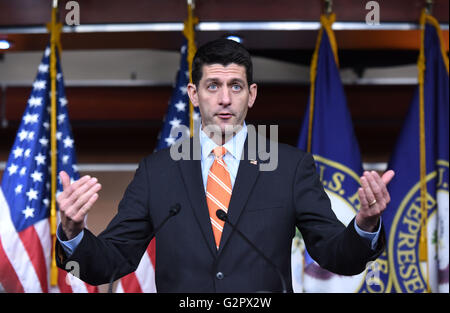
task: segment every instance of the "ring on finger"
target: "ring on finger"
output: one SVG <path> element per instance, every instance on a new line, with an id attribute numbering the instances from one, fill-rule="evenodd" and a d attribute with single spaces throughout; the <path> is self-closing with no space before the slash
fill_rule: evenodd
<path id="1" fill-rule="evenodd" d="M 375 205 L 377 202 L 375 198 L 374 200 L 369 203 L 369 207 Z"/>

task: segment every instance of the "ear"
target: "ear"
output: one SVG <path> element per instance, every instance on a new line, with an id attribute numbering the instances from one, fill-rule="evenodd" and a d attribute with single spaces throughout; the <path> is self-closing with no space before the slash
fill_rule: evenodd
<path id="1" fill-rule="evenodd" d="M 249 87 L 249 95 L 248 106 L 250 109 L 253 105 L 256 99 L 257 93 L 257 85 L 258 84 L 254 83 Z"/>
<path id="2" fill-rule="evenodd" d="M 188 95 L 192 104 L 194 107 L 198 107 L 198 92 L 196 86 L 192 83 L 190 83 L 187 85 L 187 89 Z"/>

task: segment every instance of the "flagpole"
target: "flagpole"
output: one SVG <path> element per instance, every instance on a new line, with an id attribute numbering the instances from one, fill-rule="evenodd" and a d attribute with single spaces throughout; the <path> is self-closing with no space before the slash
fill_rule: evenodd
<path id="1" fill-rule="evenodd" d="M 56 158 L 57 150 L 56 143 L 57 145 L 56 136 L 56 93 L 56 53 L 55 48 L 58 39 L 56 30 L 57 24 L 56 18 L 57 20 L 58 0 L 53 0 L 50 31 L 51 32 L 50 53 L 50 61 L 51 93 L 50 97 L 51 101 L 51 198 L 50 221 L 50 227 L 52 243 L 50 282 L 51 286 L 56 286 L 58 281 L 58 273 L 56 263 L 55 252 L 56 230 L 57 226 L 56 207 L 56 180 L 57 162 Z"/>
<path id="2" fill-rule="evenodd" d="M 198 18 L 194 16 L 193 11 L 195 7 L 194 0 L 187 0 L 188 13 L 187 20 L 184 21 L 184 28 L 183 33 L 187 39 L 188 44 L 187 47 L 188 51 L 187 52 L 187 58 L 189 70 L 189 82 L 192 83 L 192 64 L 196 51 L 195 38 L 195 34 L 194 25 L 198 23 Z M 190 100 L 189 101 L 189 114 L 190 134 L 191 138 L 194 133 L 194 122 L 193 118 L 194 108 Z"/>

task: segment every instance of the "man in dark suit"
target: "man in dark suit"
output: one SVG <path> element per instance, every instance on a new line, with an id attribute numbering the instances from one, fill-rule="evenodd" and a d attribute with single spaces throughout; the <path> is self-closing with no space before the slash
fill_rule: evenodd
<path id="1" fill-rule="evenodd" d="M 228 213 L 229 220 L 276 265 L 287 284 L 287 291 L 292 291 L 291 276 L 291 246 L 296 226 L 300 229 L 310 255 L 323 267 L 338 274 L 351 275 L 362 272 L 369 261 L 377 258 L 384 249 L 385 238 L 380 216 L 390 199 L 385 185 L 394 177 L 390 170 L 381 177 L 374 172 L 365 172 L 361 179 L 362 187 L 359 191 L 361 209 L 347 227 L 337 220 L 319 178 L 312 156 L 296 148 L 276 143 L 276 155 L 271 155 L 271 160 L 262 159 L 260 152 L 274 145 L 269 141 L 253 146 L 245 120 L 247 110 L 253 106 L 257 93 L 257 85 L 252 82 L 252 65 L 249 53 L 238 43 L 223 38 L 199 47 L 193 62 L 193 83 L 188 85 L 188 92 L 193 105 L 200 108 L 202 122 L 198 135 L 189 141 L 190 151 L 187 158 L 175 161 L 173 157 L 174 149 L 164 149 L 145 158 L 140 162 L 134 178 L 126 190 L 117 214 L 105 230 L 97 237 L 84 228 L 84 217 L 97 199 L 101 186 L 96 179 L 86 176 L 71 184 L 66 172 L 59 173 L 65 190 L 57 197 L 61 218 L 56 246 L 58 266 L 64 268 L 68 261 L 79 262 L 80 279 L 95 285 L 109 282 L 113 276 L 117 279 L 136 269 L 156 227 L 169 215 L 169 208 L 178 203 L 182 210 L 164 225 L 156 235 L 156 283 L 158 292 L 229 292 L 282 291 L 282 284 L 277 272 L 228 224 L 218 219 L 215 213 L 219 208 Z M 276 167 L 272 170 L 261 170 L 261 165 L 276 158 Z"/>

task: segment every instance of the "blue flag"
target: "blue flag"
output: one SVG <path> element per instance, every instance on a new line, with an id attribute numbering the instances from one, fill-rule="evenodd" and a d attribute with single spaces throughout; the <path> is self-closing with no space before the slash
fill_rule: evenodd
<path id="1" fill-rule="evenodd" d="M 50 117 L 50 47 L 47 47 L 39 67 L 28 102 L 3 174 L 0 192 L 0 284 L 6 291 L 17 292 L 47 292 L 56 291 L 69 292 L 96 291 L 79 280 L 73 280 L 69 283 L 64 279 L 67 275 L 65 271 L 59 270 L 58 287 L 52 289 L 49 285 L 49 276 L 52 244 L 49 223 L 51 194 Z M 56 130 L 57 144 L 57 172 L 64 170 L 68 173 L 72 181 L 77 180 L 79 176 L 76 166 L 75 148 L 69 120 L 63 77 L 58 56 L 56 50 L 57 64 L 57 80 L 56 84 L 57 110 L 56 114 L 57 120 Z M 62 185 L 58 181 L 57 191 L 62 192 Z"/>
<path id="2" fill-rule="evenodd" d="M 426 208 L 422 211 L 421 203 L 420 170 L 421 166 L 420 125 L 420 86 L 416 91 L 390 162 L 389 168 L 395 171 L 396 175 L 388 187 L 392 200 L 383 216 L 388 240 L 387 246 L 389 271 L 382 272 L 381 280 L 387 292 L 449 292 L 449 204 L 448 189 L 449 179 L 448 175 L 449 159 L 449 88 L 448 57 L 442 46 L 440 30 L 437 21 L 429 15 L 423 15 L 422 20 L 425 28 L 422 32 L 423 38 L 422 47 L 425 69 L 423 77 L 423 99 L 425 151 L 426 179 Z M 419 255 L 419 243 L 422 234 L 426 240 L 427 258 L 421 261 Z M 422 217 L 425 221 L 426 229 L 421 227 Z"/>
<path id="3" fill-rule="evenodd" d="M 331 25 L 334 20 L 334 14 L 329 17 L 321 16 L 322 27 L 319 36 L 311 67 L 311 92 L 308 106 L 305 113 L 299 138 L 298 147 L 304 151 L 308 151 L 308 134 L 311 134 L 310 152 L 313 154 L 322 183 L 331 201 L 332 208 L 337 217 L 343 224 L 348 225 L 354 217 L 360 206 L 357 190 L 360 186 L 359 178 L 363 172 L 361 158 L 359 149 L 339 72 L 337 61 L 337 52 L 334 35 L 331 29 Z M 355 276 L 343 276 L 334 274 L 319 267 L 305 251 L 302 289 L 307 292 L 361 292 L 365 287 L 365 272 Z M 311 128 L 310 125 L 310 111 L 313 110 Z"/>
<path id="4" fill-rule="evenodd" d="M 164 119 L 164 123 L 161 131 L 158 137 L 158 142 L 155 150 L 158 150 L 169 147 L 174 144 L 176 140 L 180 138 L 183 134 L 176 131 L 183 125 L 189 129 L 190 125 L 189 98 L 187 92 L 187 86 L 189 82 L 189 68 L 187 58 L 187 41 L 184 37 L 181 52 L 180 66 L 177 74 L 176 83 L 170 99 L 167 112 Z M 200 121 L 200 114 L 198 108 L 194 108 L 193 119 L 195 123 Z M 184 134 L 188 136 L 190 134 Z"/>

